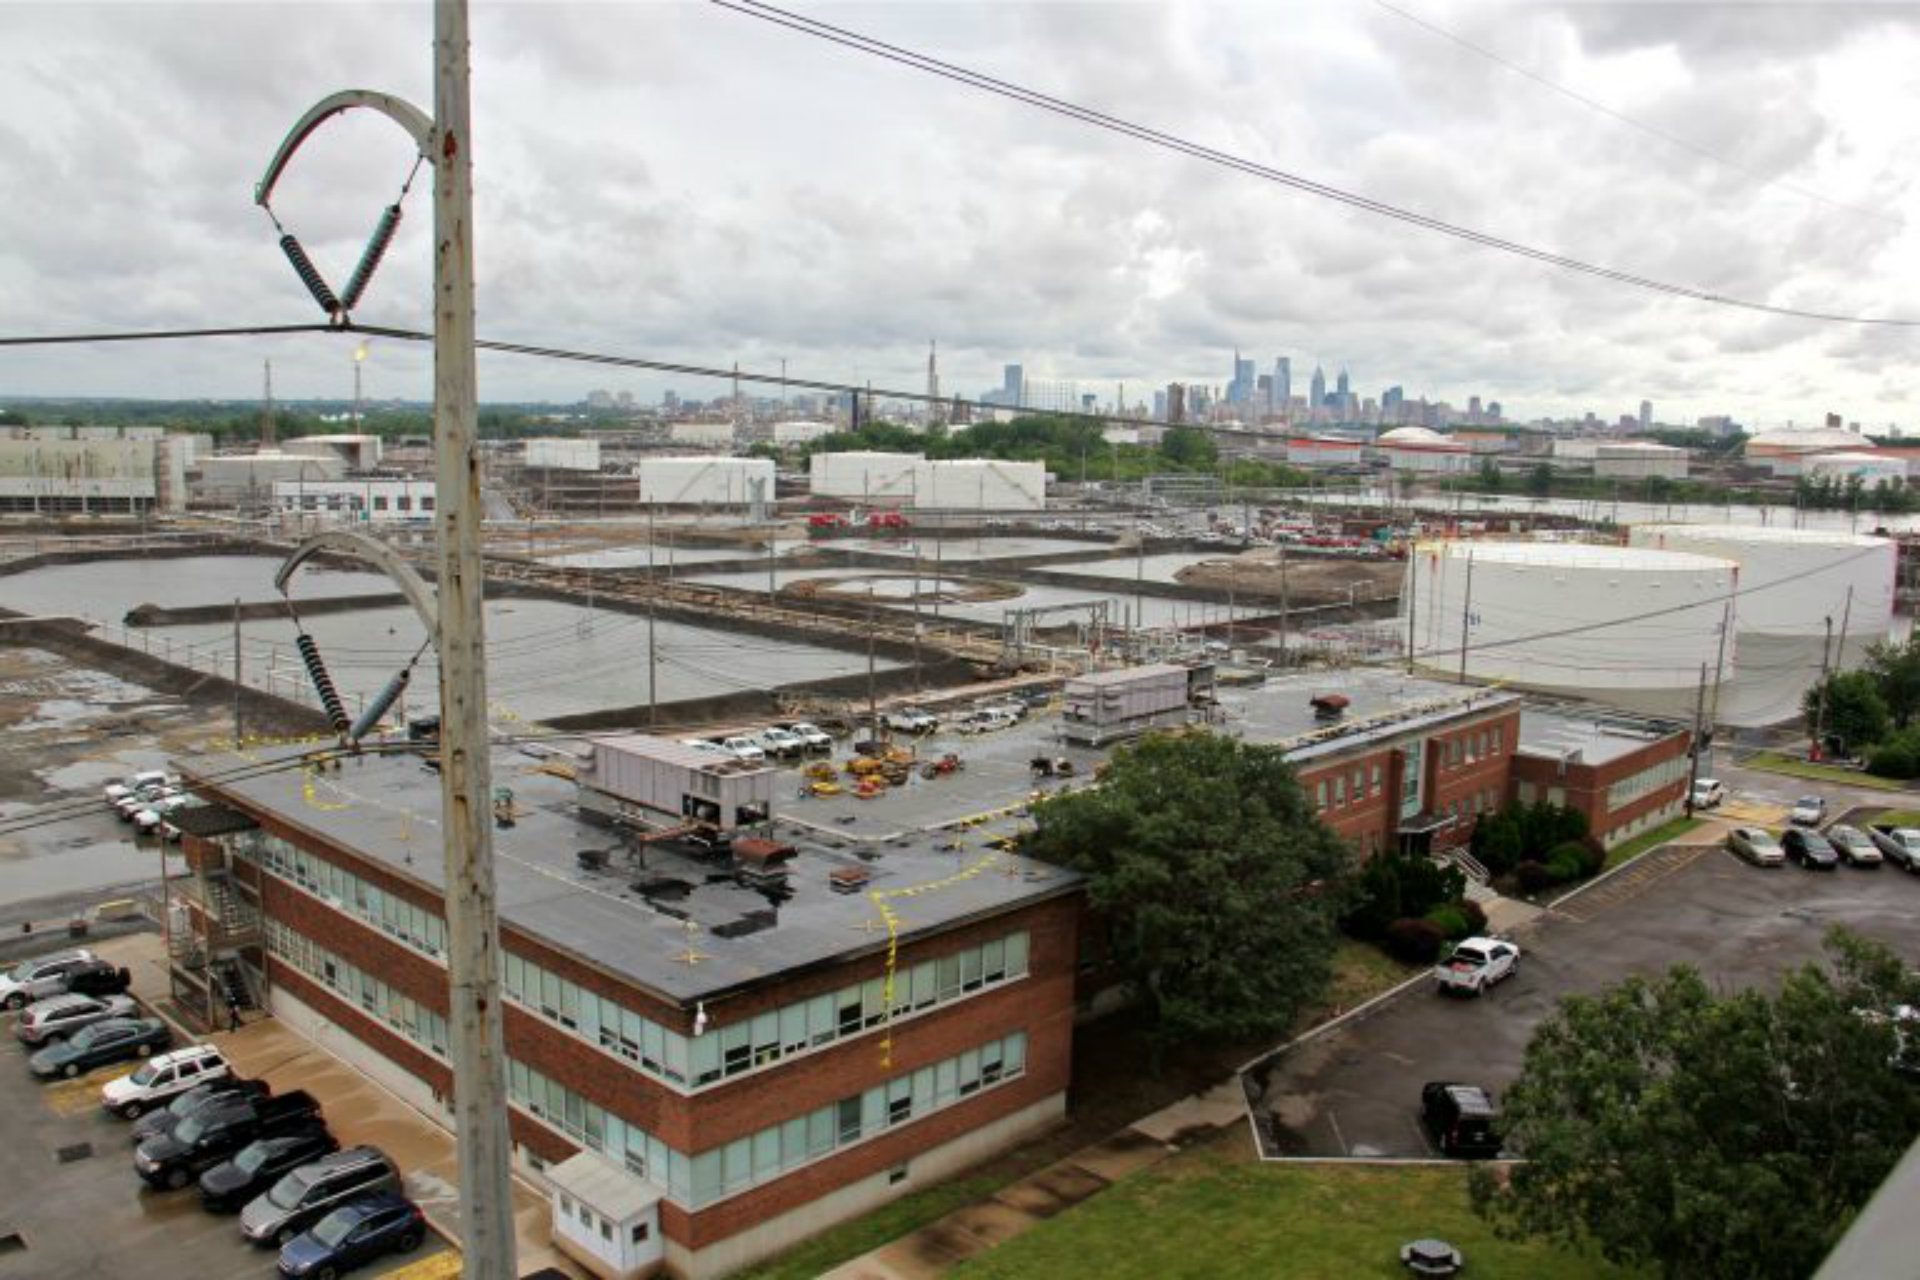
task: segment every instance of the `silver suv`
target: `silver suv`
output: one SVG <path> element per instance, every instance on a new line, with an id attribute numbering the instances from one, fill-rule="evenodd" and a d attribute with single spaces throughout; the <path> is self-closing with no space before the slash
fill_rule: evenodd
<path id="1" fill-rule="evenodd" d="M 242 1236 L 257 1246 L 284 1245 L 343 1202 L 373 1192 L 402 1190 L 398 1169 L 384 1152 L 370 1146 L 358 1146 L 329 1154 L 284 1175 L 266 1192 L 252 1200 L 241 1213 Z"/>
<path id="2" fill-rule="evenodd" d="M 0 978 L 0 1006 L 8 1010 L 18 1010 L 36 999 L 65 992 L 68 974 L 96 959 L 93 953 L 85 948 L 59 952 L 25 961 L 17 965 Z"/>

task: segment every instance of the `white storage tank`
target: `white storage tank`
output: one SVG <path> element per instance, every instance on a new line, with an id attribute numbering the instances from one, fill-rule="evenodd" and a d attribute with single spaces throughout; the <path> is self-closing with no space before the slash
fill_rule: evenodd
<path id="1" fill-rule="evenodd" d="M 524 464 L 526 468 L 590 472 L 597 472 L 601 469 L 600 441 L 596 439 L 532 438 L 524 442 Z"/>
<path id="2" fill-rule="evenodd" d="M 833 433 L 836 429 L 832 423 L 818 421 L 794 420 L 773 423 L 772 438 L 774 444 L 781 446 L 811 443 Z"/>
<path id="3" fill-rule="evenodd" d="M 643 459 L 639 465 L 640 499 L 643 504 L 744 506 L 757 500 L 771 503 L 775 496 L 774 465 L 771 459 L 728 457 L 663 457 Z"/>
<path id="4" fill-rule="evenodd" d="M 1889 638 L 1893 609 L 1898 547 L 1888 538 L 1842 532 L 1725 525 L 1660 524 L 1635 526 L 1629 540 L 1636 547 L 1670 549 L 1729 558 L 1741 566 L 1741 592 L 1734 604 L 1734 637 L 1728 653 L 1732 673 L 1717 704 L 1717 722 L 1739 726 L 1772 724 L 1799 717 L 1803 692 L 1812 685 L 1828 652 L 1828 622 L 1832 628 L 1831 661 L 1839 668 L 1859 667 L 1869 646 Z"/>
<path id="5" fill-rule="evenodd" d="M 1704 664 L 1712 677 L 1726 597 L 1738 588 L 1739 568 L 1731 559 L 1706 555 L 1606 545 L 1468 541 L 1419 543 L 1410 557 L 1402 617 L 1412 609 L 1411 637 L 1417 665 L 1452 678 L 1460 673 L 1463 635 L 1469 679 L 1592 699 L 1632 711 L 1667 716 L 1691 716 Z"/>
<path id="6" fill-rule="evenodd" d="M 890 505 L 914 504 L 917 499 L 915 469 L 924 464 L 923 455 L 867 451 L 851 451 L 838 453 L 814 453 L 809 460 L 811 489 L 814 496 L 843 498 L 859 502 L 884 502 Z"/>
<path id="7" fill-rule="evenodd" d="M 960 459 L 918 463 L 914 484 L 914 503 L 918 508 L 1002 511 L 1036 511 L 1045 509 L 1046 475 L 1044 463 L 980 459 Z"/>

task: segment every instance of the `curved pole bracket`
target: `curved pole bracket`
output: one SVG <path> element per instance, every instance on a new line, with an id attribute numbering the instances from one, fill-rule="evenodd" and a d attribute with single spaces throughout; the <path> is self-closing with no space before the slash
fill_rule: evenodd
<path id="1" fill-rule="evenodd" d="M 384 114 L 405 129 L 414 140 L 421 155 L 430 165 L 433 160 L 434 122 L 425 113 L 403 99 L 376 90 L 342 90 L 321 100 L 303 114 L 279 145 L 255 191 L 256 204 L 267 205 L 274 188 L 294 153 L 318 127 L 333 116 L 354 108 L 368 108 Z"/>
<path id="2" fill-rule="evenodd" d="M 439 641 L 436 598 L 431 589 L 412 566 L 387 544 L 365 534 L 347 530 L 332 530 L 316 533 L 302 540 L 289 555 L 275 575 L 275 588 L 285 595 L 290 580 L 304 562 L 316 554 L 329 551 L 363 560 L 373 565 L 397 584 L 419 617 L 437 651 Z"/>

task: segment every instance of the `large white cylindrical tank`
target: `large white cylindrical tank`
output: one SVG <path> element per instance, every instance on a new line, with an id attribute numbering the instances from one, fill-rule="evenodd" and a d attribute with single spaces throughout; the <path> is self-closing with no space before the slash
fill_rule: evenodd
<path id="1" fill-rule="evenodd" d="M 920 463 L 915 480 L 915 504 L 921 508 L 1010 511 L 1036 511 L 1045 509 L 1046 475 L 1043 463 L 980 459 L 960 459 Z"/>
<path id="2" fill-rule="evenodd" d="M 1660 524 L 1635 526 L 1629 540 L 1638 547 L 1671 549 L 1730 558 L 1742 566 L 1741 590 L 1734 604 L 1734 632 L 1729 654 L 1731 673 L 1717 706 L 1717 721 L 1741 727 L 1774 724 L 1800 716 L 1803 692 L 1813 684 L 1824 660 L 1843 668 L 1861 665 L 1868 647 L 1889 637 L 1893 611 L 1897 548 L 1891 539 L 1842 532 L 1719 525 Z"/>
<path id="3" fill-rule="evenodd" d="M 595 472 L 601 469 L 600 441 L 596 439 L 548 438 L 529 438 L 524 443 L 524 464 L 527 468 Z"/>
<path id="4" fill-rule="evenodd" d="M 882 501 L 894 505 L 912 502 L 916 488 L 915 469 L 924 463 L 921 455 L 872 451 L 850 451 L 837 453 L 814 453 L 809 461 L 811 486 L 813 495 L 849 499 L 857 502 Z"/>
<path id="5" fill-rule="evenodd" d="M 1472 679 L 1588 698 L 1648 714 L 1690 716 L 1699 690 L 1702 667 L 1714 668 L 1725 598 L 1737 588 L 1739 567 L 1725 557 L 1602 545 L 1471 541 L 1421 543 L 1410 556 L 1404 609 L 1412 612 L 1411 638 L 1417 665 L 1450 677 L 1460 674 L 1463 639 L 1466 675 Z"/>
<path id="6" fill-rule="evenodd" d="M 775 498 L 774 464 L 771 459 L 727 457 L 663 457 L 643 459 L 639 465 L 640 501 L 646 504 L 683 505 L 746 505 L 757 499 L 770 502 Z"/>

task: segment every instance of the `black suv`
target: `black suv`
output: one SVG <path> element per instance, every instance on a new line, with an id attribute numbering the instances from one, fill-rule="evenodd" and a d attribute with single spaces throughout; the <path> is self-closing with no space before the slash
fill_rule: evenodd
<path id="1" fill-rule="evenodd" d="M 117 967 L 105 960 L 92 960 L 68 972 L 65 981 L 65 989 L 68 993 L 100 997 L 121 994 L 127 991 L 131 983 L 130 970 L 124 967 Z"/>
<path id="2" fill-rule="evenodd" d="M 1450 1082 L 1433 1082 L 1425 1084 L 1422 1091 L 1422 1122 L 1443 1155 L 1466 1158 L 1498 1156 L 1501 1145 L 1497 1131 L 1498 1113 L 1490 1094 L 1481 1087 Z"/>

